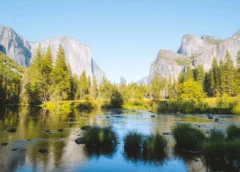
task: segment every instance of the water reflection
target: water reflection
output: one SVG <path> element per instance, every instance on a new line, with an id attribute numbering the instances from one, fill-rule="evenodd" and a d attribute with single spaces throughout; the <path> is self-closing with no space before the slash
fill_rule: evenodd
<path id="1" fill-rule="evenodd" d="M 174 143 L 171 135 L 165 136 L 168 140 L 169 144 L 169 148 L 166 154 L 160 156 L 152 155 L 145 155 L 141 152 L 137 154 L 125 154 L 123 148 L 122 137 L 129 131 L 135 129 L 144 134 L 169 132 L 172 126 L 177 122 L 189 122 L 195 125 L 199 125 L 201 130 L 209 130 L 215 127 L 216 128 L 225 130 L 226 126 L 231 123 L 240 124 L 240 117 L 225 115 L 219 118 L 218 124 L 211 120 L 207 119 L 206 115 L 158 115 L 154 118 L 151 118 L 151 113 L 143 111 L 137 113 L 134 111 L 123 111 L 119 110 L 105 111 L 80 112 L 75 109 L 59 112 L 49 111 L 45 109 L 37 108 L 13 107 L 0 107 L 0 143 L 7 142 L 7 146 L 0 146 L 0 171 L 94 171 L 160 171 L 237 171 L 234 168 L 214 162 L 208 163 L 199 155 L 188 154 L 173 148 Z M 112 125 L 119 135 L 120 144 L 112 148 L 87 147 L 75 144 L 75 139 L 82 135 L 81 126 L 96 124 L 102 126 Z M 48 148 L 48 152 L 44 153 L 39 153 L 39 148 Z M 16 132 L 12 133 L 6 131 L 12 127 L 16 128 Z M 60 133 L 58 129 L 64 129 Z M 44 131 L 49 130 L 49 132 Z"/>

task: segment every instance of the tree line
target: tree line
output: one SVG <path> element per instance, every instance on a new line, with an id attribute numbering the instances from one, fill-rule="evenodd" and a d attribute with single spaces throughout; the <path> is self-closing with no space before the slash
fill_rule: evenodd
<path id="1" fill-rule="evenodd" d="M 121 107 L 124 103 L 136 100 L 147 100 L 173 99 L 177 99 L 181 100 L 196 97 L 196 100 L 206 97 L 214 97 L 221 96 L 225 94 L 229 96 L 235 96 L 240 93 L 240 89 L 238 86 L 240 82 L 240 50 L 237 55 L 237 65 L 235 66 L 229 52 L 227 51 L 224 59 L 218 63 L 216 57 L 214 57 L 211 68 L 207 73 L 201 64 L 195 68 L 187 67 L 185 71 L 180 74 L 177 81 L 170 78 L 161 78 L 157 76 L 153 77 L 149 84 L 126 83 L 126 79 L 122 77 L 119 84 L 112 83 L 105 78 L 102 78 L 102 82 L 98 83 L 94 75 L 91 79 L 84 70 L 80 76 L 78 76 L 72 73 L 69 64 L 67 64 L 64 49 L 60 44 L 55 59 L 53 56 L 52 51 L 50 46 L 44 51 L 40 45 L 39 45 L 32 59 L 30 67 L 25 69 L 9 58 L 2 53 L 0 54 L 1 58 L 0 69 L 1 70 L 0 79 L 1 83 L 0 88 L 0 101 L 7 103 L 16 103 L 20 102 L 28 104 L 40 104 L 51 101 L 55 102 L 67 100 L 81 100 L 89 98 L 107 100 L 112 107 Z M 21 67 L 21 70 L 15 70 Z"/>

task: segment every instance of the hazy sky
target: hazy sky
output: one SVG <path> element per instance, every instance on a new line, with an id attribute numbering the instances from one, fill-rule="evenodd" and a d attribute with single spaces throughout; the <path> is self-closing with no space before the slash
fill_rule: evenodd
<path id="1" fill-rule="evenodd" d="M 143 77 L 148 75 L 151 62 L 155 60 L 157 54 L 160 49 L 168 49 L 176 51 L 180 45 L 182 36 L 186 33 L 200 35 L 212 35 L 222 38 L 226 38 L 233 35 L 240 27 L 240 0 L 203 0 L 199 1 L 189 0 L 122 0 L 55 0 L 0 0 L 0 25 L 10 26 L 27 40 L 32 41 L 36 41 L 61 35 L 66 35 L 74 37 L 81 42 L 91 46 L 92 52 L 92 56 L 99 65 L 105 72 L 107 76 L 111 81 L 118 82 L 123 75 L 129 81 L 137 81 Z"/>

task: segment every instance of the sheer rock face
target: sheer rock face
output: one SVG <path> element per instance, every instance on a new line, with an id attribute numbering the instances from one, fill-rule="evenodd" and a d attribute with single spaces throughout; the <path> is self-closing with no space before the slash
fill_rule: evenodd
<path id="1" fill-rule="evenodd" d="M 181 45 L 178 51 L 174 52 L 169 50 L 160 50 L 155 61 L 151 65 L 150 69 L 150 73 L 148 77 L 148 84 L 155 75 L 166 78 L 172 77 L 171 78 L 176 80 L 181 72 L 185 70 L 187 66 L 194 68 L 198 65 L 203 65 L 205 70 L 208 71 L 211 67 L 214 56 L 219 60 L 224 59 L 227 50 L 229 51 L 235 64 L 237 60 L 236 57 L 237 53 L 240 49 L 240 30 L 231 37 L 227 39 L 223 40 L 212 36 L 208 36 L 204 35 L 205 36 L 200 37 L 193 35 L 188 34 L 183 36 Z"/>
<path id="2" fill-rule="evenodd" d="M 20 64 L 24 66 L 29 66 L 30 62 L 31 54 L 30 50 L 30 46 L 28 42 L 26 41 L 13 30 L 11 28 L 3 26 L 0 26 L 0 51 L 7 55 L 7 56 L 12 58 L 14 60 Z"/>
<path id="3" fill-rule="evenodd" d="M 89 46 L 81 43 L 77 40 L 73 38 L 66 36 L 61 36 L 59 37 L 36 42 L 30 42 L 26 41 L 13 30 L 8 27 L 0 26 L 0 50 L 23 66 L 29 66 L 31 61 L 31 57 L 33 57 L 36 49 L 40 43 L 44 51 L 50 46 L 53 53 L 55 59 L 56 57 L 57 51 L 60 44 L 62 45 L 65 51 L 66 61 L 70 66 L 73 73 L 79 76 L 84 71 L 86 71 L 86 74 L 92 78 L 95 76 L 99 84 L 105 75 L 98 65 L 93 61 L 91 54 L 91 50 Z"/>

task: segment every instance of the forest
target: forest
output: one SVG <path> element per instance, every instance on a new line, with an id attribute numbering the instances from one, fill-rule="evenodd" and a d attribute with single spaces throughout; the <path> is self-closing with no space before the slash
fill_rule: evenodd
<path id="1" fill-rule="evenodd" d="M 1 103 L 10 104 L 38 105 L 61 104 L 65 102 L 72 103 L 77 103 L 80 109 L 107 108 L 117 108 L 142 109 L 160 112 L 168 112 L 199 113 L 203 112 L 224 113 L 240 113 L 240 101 L 237 99 L 240 92 L 240 87 L 237 86 L 240 84 L 240 50 L 237 55 L 237 64 L 235 65 L 229 52 L 227 51 L 225 57 L 218 62 L 215 56 L 213 60 L 211 69 L 205 72 L 203 66 L 199 65 L 194 68 L 186 67 L 184 72 L 179 75 L 178 80 L 174 80 L 172 77 L 164 78 L 154 77 L 148 85 L 144 84 L 131 83 L 127 84 L 126 80 L 123 76 L 118 84 L 112 83 L 105 78 L 102 78 L 102 82 L 99 84 L 96 79 L 86 75 L 84 71 L 79 77 L 71 72 L 70 66 L 66 62 L 64 50 L 60 44 L 58 50 L 56 57 L 54 58 L 50 46 L 44 51 L 39 44 L 29 68 L 24 68 L 8 57 L 0 52 L 0 99 Z"/>

